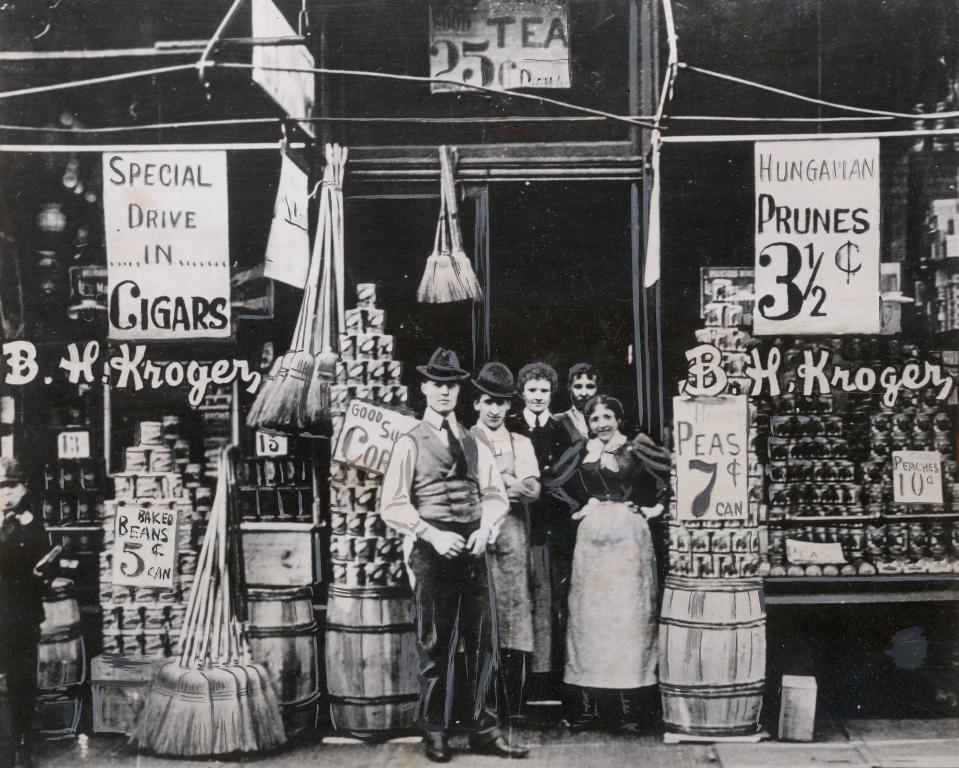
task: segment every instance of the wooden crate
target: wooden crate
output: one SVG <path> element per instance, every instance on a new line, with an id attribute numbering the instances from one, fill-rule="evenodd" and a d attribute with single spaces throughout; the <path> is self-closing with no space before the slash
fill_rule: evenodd
<path id="1" fill-rule="evenodd" d="M 320 581 L 321 565 L 321 551 L 318 527 L 311 523 L 244 523 L 241 525 L 245 576 L 247 586 L 287 587 L 312 586 Z"/>
<path id="2" fill-rule="evenodd" d="M 151 681 L 157 665 L 170 660 L 158 657 L 115 654 L 105 653 L 91 660 L 91 683 L 93 726 L 94 733 L 130 733 L 136 724 L 136 720 L 150 690 Z"/>

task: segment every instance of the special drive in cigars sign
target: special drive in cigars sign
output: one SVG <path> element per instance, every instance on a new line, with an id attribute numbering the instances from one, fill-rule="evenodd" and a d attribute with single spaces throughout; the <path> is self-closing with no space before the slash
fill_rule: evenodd
<path id="1" fill-rule="evenodd" d="M 109 337 L 114 340 L 158 341 L 230 337 L 230 275 L 227 170 L 226 153 L 222 151 L 105 153 L 102 160 L 104 215 L 108 270 Z"/>
<path id="2" fill-rule="evenodd" d="M 880 242 L 880 172 L 878 139 L 755 142 L 755 260 L 756 302 L 753 327 L 757 335 L 804 334 L 879 334 L 881 319 L 879 286 Z"/>
<path id="3" fill-rule="evenodd" d="M 746 396 L 733 396 L 688 398 L 680 396 L 674 398 L 674 433 L 677 479 L 677 517 L 679 521 L 704 520 L 713 521 L 726 520 L 743 521 L 748 518 L 748 405 Z"/>

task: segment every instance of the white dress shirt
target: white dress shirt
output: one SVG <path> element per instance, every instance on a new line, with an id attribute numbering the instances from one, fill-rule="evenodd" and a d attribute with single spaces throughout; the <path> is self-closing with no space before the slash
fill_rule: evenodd
<path id="1" fill-rule="evenodd" d="M 530 478 L 538 479 L 540 475 L 539 468 L 532 442 L 525 436 L 511 433 L 503 424 L 494 432 L 480 421 L 470 429 L 479 442 L 485 442 L 490 449 L 501 472 L 512 475 L 521 481 Z"/>
<path id="2" fill-rule="evenodd" d="M 552 416 L 548 409 L 537 414 L 532 412 L 529 408 L 524 408 L 523 413 L 523 417 L 530 429 L 533 429 L 537 427 L 543 428 Z"/>
<path id="3" fill-rule="evenodd" d="M 381 488 L 379 505 L 381 517 L 387 525 L 404 532 L 417 533 L 425 523 L 421 519 L 412 498 L 412 487 L 417 459 L 417 447 L 415 441 L 407 434 L 398 439 L 394 446 Z M 477 454 L 477 468 L 481 513 L 481 527 L 491 529 L 496 527 L 509 512 L 509 504 L 500 471 L 489 448 L 480 440 L 476 440 Z M 421 422 L 436 432 L 441 441 L 448 442 L 447 434 L 443 428 L 444 416 L 427 407 Z M 457 422 L 455 414 L 451 413 L 444 419 L 450 422 L 451 432 L 462 441 L 466 434 Z"/>

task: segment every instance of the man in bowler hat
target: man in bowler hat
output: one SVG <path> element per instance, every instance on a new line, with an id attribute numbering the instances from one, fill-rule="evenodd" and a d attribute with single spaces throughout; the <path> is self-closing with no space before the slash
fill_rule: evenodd
<path id="1" fill-rule="evenodd" d="M 381 489 L 380 510 L 384 522 L 415 537 L 408 563 L 415 579 L 415 602 L 421 685 L 418 719 L 424 734 L 426 758 L 438 763 L 452 759 L 447 735 L 454 727 L 468 732 L 471 750 L 507 758 L 525 757 L 529 750 L 512 745 L 499 732 L 492 682 L 496 673 L 495 613 L 485 554 L 490 538 L 509 510 L 509 503 L 500 472 L 489 449 L 458 424 L 454 411 L 461 383 L 469 377 L 454 352 L 439 347 L 425 366 L 417 366 L 427 407 L 418 426 L 396 441 Z M 465 651 L 463 660 L 455 659 L 461 643 Z"/>

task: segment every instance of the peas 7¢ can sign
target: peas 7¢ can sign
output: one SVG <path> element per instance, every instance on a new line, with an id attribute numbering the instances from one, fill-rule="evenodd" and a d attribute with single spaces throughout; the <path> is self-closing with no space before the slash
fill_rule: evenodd
<path id="1" fill-rule="evenodd" d="M 879 287 L 880 241 L 880 176 L 878 139 L 755 142 L 755 255 L 756 301 L 753 330 L 759 335 L 808 334 L 879 333 L 881 322 Z"/>
<path id="2" fill-rule="evenodd" d="M 151 498 L 131 501 L 118 501 L 115 515 L 113 561 L 113 584 L 158 589 L 173 589 L 176 574 L 178 518 L 176 508 L 171 505 L 159 506 Z"/>

